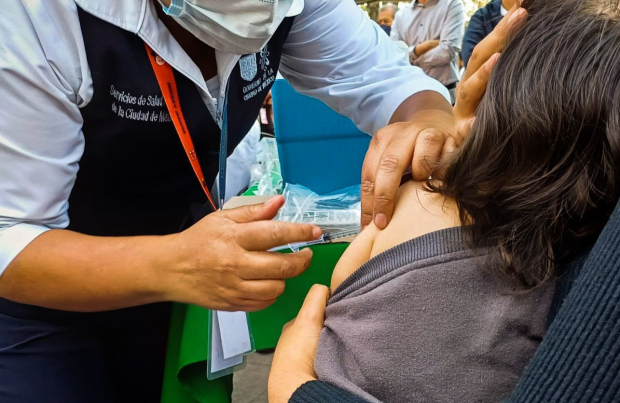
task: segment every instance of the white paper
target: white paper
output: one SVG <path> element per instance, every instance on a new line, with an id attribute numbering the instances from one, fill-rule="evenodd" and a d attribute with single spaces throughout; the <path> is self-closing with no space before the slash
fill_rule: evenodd
<path id="1" fill-rule="evenodd" d="M 216 315 L 218 319 L 223 352 L 223 358 L 226 359 L 249 353 L 251 350 L 251 345 L 249 329 L 247 319 L 247 314 L 244 312 L 232 312 L 216 311 Z"/>
<path id="2" fill-rule="evenodd" d="M 228 368 L 234 367 L 243 363 L 244 356 L 242 355 L 234 356 L 227 359 L 223 356 L 222 340 L 220 336 L 221 335 L 217 312 L 213 316 L 212 338 L 211 353 L 211 373 L 215 373 Z"/>

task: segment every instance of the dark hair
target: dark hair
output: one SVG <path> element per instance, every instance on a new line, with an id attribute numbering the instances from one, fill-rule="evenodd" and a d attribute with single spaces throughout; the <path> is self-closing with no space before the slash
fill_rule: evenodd
<path id="1" fill-rule="evenodd" d="M 525 0 L 523 5 L 529 12 L 527 23 L 509 41 L 493 72 L 487 91 L 477 111 L 476 121 L 468 138 L 446 166 L 443 182 L 428 182 L 429 189 L 455 199 L 465 228 L 465 234 L 474 246 L 488 246 L 497 253 L 491 253 L 492 267 L 498 267 L 525 287 L 535 286 L 555 275 L 558 266 L 582 251 L 596 239 L 609 217 L 619 197 L 620 136 L 620 0 Z"/>

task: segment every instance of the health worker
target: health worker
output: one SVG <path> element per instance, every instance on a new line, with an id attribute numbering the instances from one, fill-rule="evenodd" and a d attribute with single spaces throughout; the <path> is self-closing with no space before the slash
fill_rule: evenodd
<path id="1" fill-rule="evenodd" d="M 388 224 L 401 176 L 413 163 L 414 178 L 425 178 L 454 127 L 447 90 L 418 69 L 410 66 L 385 34 L 350 0 L 4 0 L 0 18 L 0 339 L 0 402 L 9 403 L 159 402 L 171 300 L 212 309 L 254 311 L 270 306 L 284 290 L 284 279 L 301 274 L 310 263 L 311 251 L 285 255 L 265 251 L 278 245 L 315 239 L 321 234 L 318 227 L 270 222 L 283 202 L 281 196 L 261 206 L 214 212 L 220 206 L 207 192 L 219 170 L 225 179 L 225 160 L 252 126 L 278 71 L 300 92 L 319 99 L 354 121 L 361 130 L 374 135 L 363 171 L 364 224 L 373 219 L 381 229 Z M 220 198 L 226 193 L 221 182 Z"/>

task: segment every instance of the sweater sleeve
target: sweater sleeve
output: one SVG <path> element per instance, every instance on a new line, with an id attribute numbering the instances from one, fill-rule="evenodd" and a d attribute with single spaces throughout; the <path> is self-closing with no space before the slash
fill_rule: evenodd
<path id="1" fill-rule="evenodd" d="M 367 403 L 367 401 L 333 385 L 322 381 L 311 381 L 302 385 L 293 395 L 288 403 Z"/>
<path id="2" fill-rule="evenodd" d="M 620 203 L 595 245 L 577 279 L 552 324 L 536 354 L 526 369 L 512 396 L 506 403 L 537 402 L 553 403 L 582 402 L 605 402 L 620 401 Z"/>

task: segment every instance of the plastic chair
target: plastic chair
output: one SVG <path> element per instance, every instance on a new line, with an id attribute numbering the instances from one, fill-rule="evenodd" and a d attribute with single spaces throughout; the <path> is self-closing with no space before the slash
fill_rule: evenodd
<path id="1" fill-rule="evenodd" d="M 274 126 L 283 178 L 286 183 L 300 184 L 320 194 L 325 194 L 360 183 L 362 165 L 371 137 L 358 129 L 351 120 L 339 114 L 320 101 L 298 93 L 284 79 L 277 79 L 272 88 L 272 93 L 274 116 Z"/>

